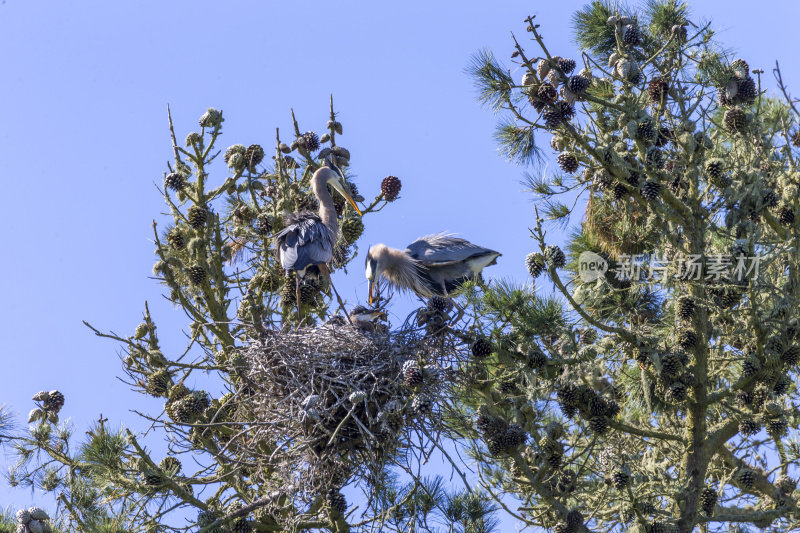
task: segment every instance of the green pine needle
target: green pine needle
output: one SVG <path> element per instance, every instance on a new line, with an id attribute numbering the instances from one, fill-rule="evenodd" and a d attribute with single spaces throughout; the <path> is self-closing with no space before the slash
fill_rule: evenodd
<path id="1" fill-rule="evenodd" d="M 679 0 L 646 0 L 644 7 L 644 11 L 648 20 L 650 21 L 650 32 L 654 35 L 669 36 L 672 31 L 672 27 L 676 25 L 680 26 L 684 26 L 688 23 L 689 10 L 687 4 Z"/>
<path id="2" fill-rule="evenodd" d="M 535 131 L 533 127 L 522 127 L 511 121 L 500 122 L 495 133 L 495 138 L 499 145 L 499 151 L 511 161 L 523 165 L 541 161 L 542 155 L 535 142 Z"/>
<path id="3" fill-rule="evenodd" d="M 557 193 L 552 189 L 551 184 L 545 174 L 538 176 L 526 172 L 524 180 L 522 182 L 525 187 L 530 191 L 538 195 L 545 196 L 550 196 Z"/>
<path id="4" fill-rule="evenodd" d="M 485 104 L 495 112 L 500 111 L 505 103 L 509 100 L 511 91 L 514 85 L 513 80 L 506 70 L 498 63 L 491 52 L 483 50 L 472 56 L 467 72 L 474 80 L 475 85 L 479 92 L 478 98 L 481 103 Z"/>
<path id="5" fill-rule="evenodd" d="M 570 207 L 562 203 L 553 201 L 547 201 L 543 211 L 545 220 L 553 221 L 561 223 L 562 225 L 566 225 L 569 221 L 569 217 L 571 213 Z"/>
<path id="6" fill-rule="evenodd" d="M 607 24 L 608 18 L 615 14 L 616 10 L 624 13 L 608 0 L 595 0 L 573 15 L 573 26 L 576 42 L 582 48 L 587 49 L 600 56 L 608 56 L 615 50 L 616 46 L 615 32 L 614 27 Z"/>

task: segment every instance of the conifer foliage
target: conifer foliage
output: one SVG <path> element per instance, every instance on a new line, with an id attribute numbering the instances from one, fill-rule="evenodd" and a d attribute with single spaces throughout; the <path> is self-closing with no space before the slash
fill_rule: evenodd
<path id="1" fill-rule="evenodd" d="M 167 223 L 153 222 L 156 261 L 152 273 L 165 289 L 165 296 L 189 317 L 185 349 L 175 354 L 164 349 L 147 303 L 142 323 L 127 337 L 90 328 L 98 335 L 120 343 L 126 383 L 142 394 L 159 400 L 157 410 L 136 406 L 150 430 L 139 434 L 102 418 L 77 443 L 70 426 L 59 422 L 70 402 L 57 390 L 36 393 L 28 434 L 15 436 L 18 460 L 9 476 L 11 484 L 38 488 L 56 495 L 67 531 L 153 532 L 187 530 L 206 532 L 304 530 L 349 531 L 346 497 L 338 491 L 361 469 L 379 478 L 386 458 L 399 453 L 406 405 L 427 403 L 407 423 L 425 424 L 434 403 L 429 398 L 439 381 L 427 375 L 414 396 L 398 377 L 401 363 L 388 358 L 380 371 L 366 357 L 347 359 L 346 351 L 374 354 L 380 347 L 353 327 L 336 330 L 315 327 L 329 316 L 330 288 L 324 279 L 302 279 L 298 307 L 295 273 L 283 271 L 274 251 L 273 235 L 284 227 L 283 214 L 318 208 L 309 183 L 314 172 L 329 159 L 349 177 L 351 152 L 339 144 L 343 129 L 334 112 L 332 102 L 325 134 L 301 130 L 293 114 L 293 137 L 285 143 L 279 132 L 272 153 L 255 143 L 221 146 L 224 113 L 210 108 L 199 118 L 199 129 L 179 141 L 170 115 L 173 160 L 158 183 L 170 214 Z M 376 179 L 374 201 L 365 202 L 352 178 L 345 176 L 344 187 L 362 207 L 363 219 L 334 193 L 341 234 L 331 267 L 334 271 L 347 265 L 355 254 L 355 246 L 364 229 L 364 219 L 396 199 L 402 183 L 394 176 L 388 188 Z M 387 500 L 364 511 L 367 522 L 386 519 L 388 509 L 403 507 L 405 501 Z M 326 373 L 328 388 L 314 395 L 316 370 Z M 169 452 L 160 458 L 148 445 L 157 438 Z M 22 514 L 28 531 L 41 531 L 37 522 Z M 356 422 L 355 417 L 369 417 L 370 430 Z M 386 411 L 378 421 L 372 409 L 377 404 Z M 360 444 L 362 426 L 372 441 Z M 384 336 L 381 346 L 389 350 L 390 337 Z M 260 402 L 266 393 L 275 404 Z M 321 342 L 326 335 L 337 343 Z"/>
<path id="2" fill-rule="evenodd" d="M 496 347 L 493 355 L 474 361 L 484 379 L 463 394 L 475 416 L 463 431 L 472 430 L 487 490 L 519 500 L 523 522 L 555 531 L 663 531 L 726 530 L 731 522 L 758 527 L 787 527 L 800 517 L 795 489 L 800 451 L 795 441 L 800 415 L 797 410 L 800 274 L 798 210 L 797 113 L 789 96 L 784 102 L 765 95 L 763 71 L 723 52 L 709 27 L 690 21 L 687 5 L 677 0 L 653 0 L 636 9 L 596 0 L 574 15 L 574 29 L 582 54 L 573 60 L 558 56 L 543 39 L 538 19 L 527 18 L 526 38 L 514 37 L 511 71 L 486 51 L 476 56 L 472 70 L 482 101 L 507 116 L 497 132 L 502 152 L 523 165 L 535 164 L 546 156 L 540 139 L 549 139 L 559 166 L 550 178 L 530 179 L 530 187 L 540 200 L 531 232 L 536 244 L 525 264 L 533 278 L 546 271 L 557 296 L 544 300 L 527 289 L 498 284 L 476 301 Z M 562 255 L 546 234 L 551 222 L 573 223 L 576 228 Z M 525 446 L 500 446 L 502 431 L 513 423 L 529 436 Z M 587 255 L 609 267 L 598 273 L 583 271 Z M 692 259 L 698 264 L 699 274 L 687 267 Z"/>

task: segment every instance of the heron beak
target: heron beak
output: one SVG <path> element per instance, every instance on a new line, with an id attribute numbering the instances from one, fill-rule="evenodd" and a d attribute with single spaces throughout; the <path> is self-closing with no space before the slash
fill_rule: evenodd
<path id="1" fill-rule="evenodd" d="M 375 284 L 374 280 L 369 280 L 369 289 L 368 304 L 372 306 L 373 300 L 373 289 L 375 285 Z"/>
<path id="2" fill-rule="evenodd" d="M 362 216 L 362 213 L 351 196 L 347 193 L 342 184 L 338 179 L 331 179 L 327 181 L 348 201 L 360 216 Z"/>

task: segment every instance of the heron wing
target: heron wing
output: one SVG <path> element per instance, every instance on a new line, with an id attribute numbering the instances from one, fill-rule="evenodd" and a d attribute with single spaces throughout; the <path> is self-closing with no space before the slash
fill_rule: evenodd
<path id="1" fill-rule="evenodd" d="M 426 266 L 445 266 L 460 263 L 474 257 L 492 254 L 496 254 L 497 252 L 474 244 L 464 239 L 454 237 L 444 234 L 434 234 L 419 238 L 407 247 L 406 252 L 413 258 Z"/>
<path id="2" fill-rule="evenodd" d="M 308 212 L 290 215 L 285 228 L 275 235 L 275 239 L 278 246 L 280 260 L 284 269 L 300 271 L 310 266 L 330 262 L 332 258 L 333 244 L 333 236 L 329 228 L 325 225 L 317 214 Z"/>

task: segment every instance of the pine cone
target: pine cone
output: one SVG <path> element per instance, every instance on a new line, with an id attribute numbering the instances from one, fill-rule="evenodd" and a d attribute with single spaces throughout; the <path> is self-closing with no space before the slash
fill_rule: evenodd
<path id="1" fill-rule="evenodd" d="M 176 457 L 168 456 L 158 463 L 159 468 L 164 472 L 170 475 L 174 475 L 180 472 L 182 467 L 181 463 Z"/>
<path id="2" fill-rule="evenodd" d="M 252 167 L 261 163 L 264 157 L 265 153 L 263 147 L 257 144 L 251 144 L 246 150 L 244 155 L 248 166 Z"/>
<path id="3" fill-rule="evenodd" d="M 739 473 L 738 477 L 739 481 L 744 487 L 748 489 L 752 487 L 755 480 L 755 473 L 751 470 L 747 468 L 743 468 Z"/>
<path id="4" fill-rule="evenodd" d="M 633 24 L 629 24 L 624 28 L 623 35 L 623 41 L 626 45 L 633 46 L 640 44 L 641 37 L 639 27 Z"/>
<path id="5" fill-rule="evenodd" d="M 64 405 L 65 399 L 64 395 L 57 390 L 49 391 L 49 395 L 43 400 L 43 409 L 51 413 L 58 413 Z"/>
<path id="6" fill-rule="evenodd" d="M 574 107 L 565 101 L 558 101 L 555 105 L 563 120 L 568 120 L 575 116 L 575 111 Z"/>
<path id="7" fill-rule="evenodd" d="M 205 280 L 207 275 L 206 271 L 203 267 L 198 265 L 195 265 L 188 268 L 188 276 L 190 280 L 193 284 L 199 285 Z"/>
<path id="8" fill-rule="evenodd" d="M 546 263 L 554 268 L 563 268 L 566 264 L 566 259 L 563 251 L 559 247 L 554 245 L 549 245 L 545 250 L 544 256 Z"/>
<path id="9" fill-rule="evenodd" d="M 726 128 L 732 133 L 740 132 L 746 127 L 746 114 L 742 109 L 735 107 L 725 111 L 723 119 Z"/>
<path id="10" fill-rule="evenodd" d="M 529 273 L 534 279 L 538 277 L 546 268 L 544 257 L 541 253 L 534 252 L 527 255 L 526 258 L 526 266 Z"/>
<path id="11" fill-rule="evenodd" d="M 688 350 L 696 346 L 698 340 L 696 334 L 691 330 L 685 329 L 680 332 L 678 339 L 678 343 L 683 349 Z"/>
<path id="12" fill-rule="evenodd" d="M 578 160 L 575 155 L 569 152 L 563 152 L 558 156 L 557 161 L 559 165 L 564 172 L 570 173 L 574 173 L 578 169 L 579 165 Z"/>
<path id="13" fill-rule="evenodd" d="M 678 355 L 673 353 L 669 353 L 662 355 L 661 361 L 663 375 L 672 376 L 676 375 L 680 367 L 680 359 Z"/>
<path id="14" fill-rule="evenodd" d="M 600 436 L 606 433 L 608 429 L 608 419 L 604 416 L 594 416 L 590 419 L 589 423 L 591 431 L 596 435 Z"/>
<path id="15" fill-rule="evenodd" d="M 796 345 L 791 345 L 781 356 L 781 361 L 783 361 L 786 365 L 791 367 L 796 365 L 800 359 L 800 346 Z"/>
<path id="16" fill-rule="evenodd" d="M 795 219 L 795 215 L 791 207 L 784 206 L 779 209 L 778 214 L 778 219 L 781 224 L 786 226 L 790 226 L 794 224 Z"/>
<path id="17" fill-rule="evenodd" d="M 527 435 L 521 426 L 517 424 L 509 424 L 503 437 L 503 441 L 504 449 L 508 451 L 514 450 L 520 446 L 524 445 L 527 439 Z"/>
<path id="18" fill-rule="evenodd" d="M 328 506 L 332 512 L 336 515 L 342 515 L 346 512 L 347 508 L 347 503 L 345 497 L 337 490 L 333 489 L 328 492 L 327 497 L 327 502 Z"/>
<path id="19" fill-rule="evenodd" d="M 630 476 L 626 473 L 622 471 L 616 471 L 612 476 L 612 483 L 616 489 L 620 490 L 627 486 L 630 480 Z"/>
<path id="20" fill-rule="evenodd" d="M 256 233 L 263 236 L 269 235 L 272 231 L 272 227 L 271 218 L 267 213 L 260 213 L 255 219 L 253 223 L 253 228 Z"/>
<path id="21" fill-rule="evenodd" d="M 576 407 L 579 400 L 578 392 L 576 387 L 572 384 L 568 384 L 558 389 L 556 394 L 559 402 L 562 406 L 571 406 Z"/>
<path id="22" fill-rule="evenodd" d="M 309 131 L 303 134 L 298 139 L 299 143 L 306 148 L 309 152 L 313 152 L 319 149 L 320 145 L 319 138 L 317 134 L 313 131 Z"/>
<path id="23" fill-rule="evenodd" d="M 179 250 L 183 249 L 186 243 L 185 238 L 182 232 L 177 228 L 173 228 L 167 233 L 166 237 L 166 241 L 169 246 L 175 250 Z"/>
<path id="24" fill-rule="evenodd" d="M 404 382 L 407 387 L 413 388 L 419 385 L 423 382 L 423 374 L 421 370 L 416 366 L 410 366 L 404 370 Z"/>
<path id="25" fill-rule="evenodd" d="M 236 144 L 227 148 L 223 158 L 227 165 L 232 168 L 238 168 L 244 165 L 245 161 L 244 156 L 246 149 L 244 145 Z"/>
<path id="26" fill-rule="evenodd" d="M 651 102 L 655 104 L 661 103 L 668 95 L 669 85 L 667 81 L 660 77 L 654 77 L 648 85 L 648 94 Z"/>
<path id="27" fill-rule="evenodd" d="M 208 215 L 207 210 L 202 207 L 194 205 L 188 209 L 187 216 L 188 221 L 190 226 L 195 229 L 199 229 L 203 227 L 207 221 Z"/>
<path id="28" fill-rule="evenodd" d="M 364 230 L 364 225 L 360 216 L 350 216 L 342 222 L 341 231 L 345 241 L 349 244 L 354 243 L 362 234 Z"/>
<path id="29" fill-rule="evenodd" d="M 446 313 L 450 311 L 453 307 L 453 302 L 448 298 L 438 295 L 434 295 L 429 299 L 427 304 L 427 308 L 432 311 L 442 313 Z"/>
<path id="30" fill-rule="evenodd" d="M 694 314 L 694 301 L 691 297 L 687 296 L 681 296 L 678 300 L 678 317 L 682 320 L 690 320 Z"/>
<path id="31" fill-rule="evenodd" d="M 398 196 L 402 186 L 400 179 L 394 176 L 388 176 L 383 179 L 381 186 L 381 190 L 384 196 L 387 201 L 394 201 Z"/>
<path id="32" fill-rule="evenodd" d="M 750 76 L 738 82 L 737 89 L 736 100 L 746 105 L 750 105 L 753 104 L 758 94 L 754 80 Z"/>
<path id="33" fill-rule="evenodd" d="M 743 79 L 749 76 L 749 66 L 747 62 L 740 58 L 738 58 L 731 62 L 731 66 L 734 70 L 735 76 L 740 79 Z"/>
<path id="34" fill-rule="evenodd" d="M 643 140 L 648 141 L 653 141 L 656 136 L 656 131 L 654 128 L 652 119 L 648 118 L 645 118 L 637 124 L 636 137 Z"/>
<path id="35" fill-rule="evenodd" d="M 568 58 L 560 58 L 560 56 L 557 60 L 558 67 L 562 70 L 564 74 L 570 74 L 574 70 L 576 66 L 576 62 L 572 59 Z"/>
<path id="36" fill-rule="evenodd" d="M 489 356 L 494 350 L 491 342 L 484 338 L 478 338 L 473 344 L 471 348 L 472 354 L 476 358 L 484 358 Z"/>
<path id="37" fill-rule="evenodd" d="M 739 424 L 739 432 L 744 436 L 751 436 L 757 434 L 760 430 L 759 424 L 754 421 L 750 419 L 742 419 Z"/>
<path id="38" fill-rule="evenodd" d="M 679 381 L 671 383 L 667 391 L 667 400 L 678 403 L 683 402 L 686 398 L 687 394 L 687 390 L 685 385 Z"/>
<path id="39" fill-rule="evenodd" d="M 778 397 L 788 392 L 789 388 L 793 381 L 787 374 L 782 374 L 778 379 L 773 387 L 773 391 Z"/>
<path id="40" fill-rule="evenodd" d="M 662 151 L 658 147 L 654 146 L 650 146 L 647 150 L 645 158 L 645 162 L 648 167 L 654 169 L 660 169 L 664 167 L 664 156 Z"/>
<path id="41" fill-rule="evenodd" d="M 541 101 L 548 103 L 554 103 L 558 97 L 558 93 L 555 87 L 549 83 L 542 83 L 537 90 L 536 95 Z"/>
<path id="42" fill-rule="evenodd" d="M 658 198 L 661 191 L 661 186 L 658 182 L 651 180 L 646 180 L 641 188 L 641 194 L 644 199 L 649 202 L 653 202 Z"/>
<path id="43" fill-rule="evenodd" d="M 701 492 L 700 497 L 701 502 L 701 506 L 706 515 L 711 516 L 713 515 L 713 512 L 717 502 L 718 496 L 716 491 L 709 487 L 705 487 Z"/>
<path id="44" fill-rule="evenodd" d="M 549 109 L 543 112 L 542 117 L 545 123 L 545 127 L 549 129 L 554 129 L 561 124 L 563 118 L 560 112 L 553 109 Z"/>
<path id="45" fill-rule="evenodd" d="M 537 64 L 537 70 L 536 68 L 538 78 L 543 80 L 549 73 L 551 68 L 549 63 L 547 59 L 541 59 Z"/>
<path id="46" fill-rule="evenodd" d="M 426 395 L 422 394 L 416 394 L 411 403 L 411 408 L 414 413 L 418 415 L 426 415 L 431 413 L 433 408 L 433 402 L 431 398 Z"/>
<path id="47" fill-rule="evenodd" d="M 566 523 L 571 532 L 582 527 L 584 523 L 584 519 L 582 513 L 576 509 L 571 509 L 567 514 L 566 519 Z"/>
<path id="48" fill-rule="evenodd" d="M 176 172 L 172 172 L 166 176 L 164 184 L 166 188 L 169 188 L 178 191 L 183 190 L 186 184 L 186 179 L 184 175 L 180 173 Z"/>
<path id="49" fill-rule="evenodd" d="M 783 419 L 774 419 L 767 422 L 767 433 L 775 439 L 779 438 L 785 434 L 787 430 L 788 426 L 787 422 Z"/>
<path id="50" fill-rule="evenodd" d="M 146 392 L 155 397 L 164 396 L 167 394 L 172 385 L 171 377 L 168 371 L 162 369 L 150 374 L 147 379 L 147 383 L 145 387 Z"/>
<path id="51" fill-rule="evenodd" d="M 528 367 L 532 369 L 536 369 L 544 367 L 547 363 L 548 359 L 544 352 L 537 347 L 534 347 L 528 351 L 526 355 Z"/>
<path id="52" fill-rule="evenodd" d="M 580 96 L 584 94 L 586 90 L 590 87 L 591 83 L 591 79 L 585 76 L 581 75 L 569 77 L 568 86 L 569 88 L 575 95 Z"/>

